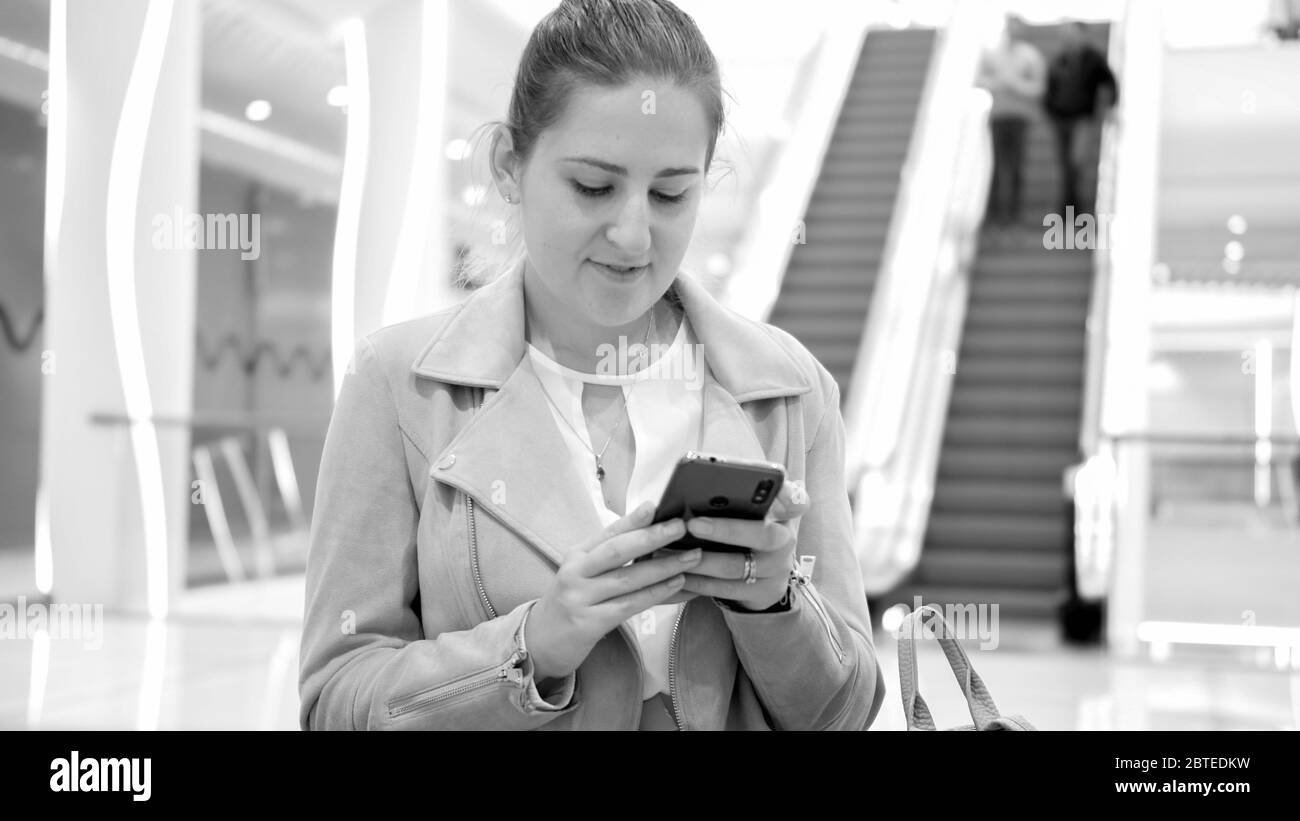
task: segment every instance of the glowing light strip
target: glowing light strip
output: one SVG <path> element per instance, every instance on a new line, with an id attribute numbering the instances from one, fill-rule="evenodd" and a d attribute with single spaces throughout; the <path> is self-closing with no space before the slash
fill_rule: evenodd
<path id="1" fill-rule="evenodd" d="M 46 293 L 51 293 L 58 273 L 58 252 L 64 208 L 66 181 L 67 145 L 67 40 L 68 36 L 66 0 L 51 0 L 50 51 L 45 63 L 48 69 L 48 90 L 46 192 L 44 222 L 44 285 Z M 36 588 L 43 594 L 49 594 L 53 587 L 52 537 L 48 497 L 44 480 L 42 476 L 38 480 L 35 516 L 34 572 Z"/>
<path id="2" fill-rule="evenodd" d="M 159 729 L 163 683 L 166 655 L 167 625 L 163 620 L 151 619 L 146 626 L 146 639 L 140 689 L 137 705 L 137 730 L 150 731 Z"/>
<path id="3" fill-rule="evenodd" d="M 52 47 L 50 56 L 39 49 L 0 35 L 0 57 L 9 59 L 39 70 L 45 71 L 49 70 L 53 49 Z M 55 21 L 55 13 L 52 7 L 51 16 L 51 23 Z M 51 38 L 55 37 L 52 26 Z"/>
<path id="4" fill-rule="evenodd" d="M 27 729 L 37 729 L 41 721 L 48 679 L 50 651 L 50 640 L 47 630 L 39 629 L 32 637 L 32 651 L 26 722 Z"/>
<path id="5" fill-rule="evenodd" d="M 357 253 L 361 208 L 368 157 L 370 121 L 370 98 L 365 26 L 360 18 L 351 18 L 341 25 L 344 46 L 348 96 L 346 141 L 334 244 L 332 286 L 332 352 L 335 394 L 336 398 L 355 346 L 355 289 Z"/>
<path id="6" fill-rule="evenodd" d="M 1290 396 L 1295 429 L 1300 432 L 1300 290 L 1294 294 L 1292 313 L 1293 321 L 1292 336 L 1290 346 Z"/>
<path id="7" fill-rule="evenodd" d="M 141 175 L 149 127 L 171 21 L 172 3 L 150 0 L 124 98 L 113 146 L 108 181 L 106 216 L 106 259 L 110 316 L 121 378 L 138 481 L 145 544 L 147 605 L 151 618 L 166 616 L 168 587 L 166 512 L 161 463 L 143 350 L 136 294 L 135 231 Z"/>
<path id="8" fill-rule="evenodd" d="M 1300 628 L 1290 628 L 1249 625 L 1158 621 L 1142 621 L 1137 626 L 1137 637 L 1140 641 L 1188 644 L 1268 647 L 1300 647 Z"/>
<path id="9" fill-rule="evenodd" d="M 426 250 L 427 231 L 434 209 L 434 198 L 442 188 L 432 183 L 437 169 L 434 163 L 439 160 L 438 141 L 440 107 L 437 103 L 437 95 L 445 83 L 446 43 L 436 43 L 434 38 L 446 31 L 444 4 L 426 4 L 421 5 L 420 68 L 418 107 L 407 198 L 388 284 L 381 324 L 388 325 L 408 318 L 434 306 L 419 303 L 418 292 L 423 273 L 421 264 Z M 432 275 L 444 276 L 440 265 Z"/>

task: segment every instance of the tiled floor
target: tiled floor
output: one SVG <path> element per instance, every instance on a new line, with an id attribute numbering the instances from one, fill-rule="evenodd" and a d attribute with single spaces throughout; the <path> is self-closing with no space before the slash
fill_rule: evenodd
<path id="1" fill-rule="evenodd" d="M 106 616 L 99 649 L 74 639 L 0 639 L 0 728 L 83 729 L 153 728 L 164 729 L 297 729 L 297 678 L 301 577 L 286 577 L 259 588 L 202 591 L 166 623 Z M 1296 729 L 1300 724 L 1300 674 L 1218 656 L 1173 655 L 1170 661 L 1120 660 L 1098 649 L 1080 650 L 1058 646 L 1050 630 L 1003 623 L 998 648 L 986 651 L 971 643 L 967 650 L 1002 712 L 1021 714 L 1041 729 Z M 923 641 L 920 653 L 920 688 L 941 728 L 970 722 L 956 684 L 939 650 Z M 899 697 L 896 642 L 877 626 L 877 648 L 889 693 L 873 730 L 900 730 L 905 726 Z"/>

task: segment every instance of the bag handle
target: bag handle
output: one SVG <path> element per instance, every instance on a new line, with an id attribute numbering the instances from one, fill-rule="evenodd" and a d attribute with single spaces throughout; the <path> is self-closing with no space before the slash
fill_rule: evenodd
<path id="1" fill-rule="evenodd" d="M 932 605 L 923 605 L 905 618 L 900 627 L 898 648 L 901 691 L 907 730 L 936 730 L 932 714 L 918 690 L 915 637 L 930 617 L 937 619 L 935 634 L 966 699 L 975 728 L 982 731 L 999 718 L 1000 714 L 987 688 L 971 664 L 965 652 L 954 638 L 955 632 L 937 608 Z"/>

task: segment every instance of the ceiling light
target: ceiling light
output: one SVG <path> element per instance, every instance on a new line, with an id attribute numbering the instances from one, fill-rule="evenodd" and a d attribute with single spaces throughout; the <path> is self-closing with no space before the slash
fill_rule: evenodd
<path id="1" fill-rule="evenodd" d="M 1244 246 L 1238 241 L 1234 240 L 1229 242 L 1225 245 L 1224 252 L 1225 259 L 1240 263 L 1244 256 Z"/>
<path id="2" fill-rule="evenodd" d="M 260 122 L 266 120 L 271 114 L 272 108 L 270 102 L 260 99 L 252 101 L 248 104 L 245 110 L 245 115 L 248 120 L 255 122 Z"/>
<path id="3" fill-rule="evenodd" d="M 1238 214 L 1234 214 L 1227 220 L 1227 228 L 1231 233 L 1239 236 L 1244 234 L 1247 230 L 1247 223 L 1244 217 Z"/>
<path id="4" fill-rule="evenodd" d="M 335 85 L 328 91 L 326 99 L 328 105 L 336 107 L 344 107 L 347 103 L 348 90 L 346 85 Z"/>

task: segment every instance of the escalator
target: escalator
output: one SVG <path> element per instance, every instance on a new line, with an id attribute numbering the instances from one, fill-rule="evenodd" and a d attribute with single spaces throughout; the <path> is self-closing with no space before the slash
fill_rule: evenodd
<path id="1" fill-rule="evenodd" d="M 794 245 L 778 298 L 768 321 L 796 336 L 837 379 L 842 397 L 846 396 L 882 257 L 900 181 L 935 40 L 935 31 L 927 29 L 870 31 L 867 35 L 804 218 L 802 242 Z"/>
<path id="2" fill-rule="evenodd" d="M 918 565 L 910 577 L 883 601 L 912 604 L 914 595 L 935 603 L 998 603 L 1001 616 L 1040 620 L 1052 619 L 1065 594 L 1071 539 L 1063 482 L 1063 471 L 1079 461 L 1079 441 L 1086 358 L 1085 325 L 1093 280 L 1092 252 L 1086 250 L 1044 249 L 1043 215 L 1057 209 L 1058 174 L 1051 122 L 1033 122 L 1026 135 L 1022 223 L 1005 231 L 983 230 L 970 278 L 968 302 L 942 442 L 930 516 Z M 1055 49 L 1056 27 L 1037 27 L 1029 39 L 1049 58 Z M 1094 37 L 1105 43 L 1106 26 L 1095 27 Z"/>

